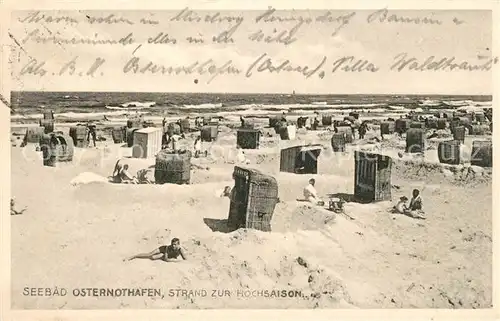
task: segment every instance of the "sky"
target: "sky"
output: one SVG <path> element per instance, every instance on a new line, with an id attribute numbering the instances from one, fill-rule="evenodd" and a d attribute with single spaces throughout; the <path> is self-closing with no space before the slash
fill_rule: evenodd
<path id="1" fill-rule="evenodd" d="M 182 11 L 72 11 L 17 11 L 12 14 L 10 32 L 18 44 L 13 45 L 12 64 L 12 90 L 83 91 L 209 92 L 287 93 L 322 94 L 492 94 L 492 73 L 487 71 L 391 71 L 390 67 L 398 54 L 404 53 L 422 62 L 432 55 L 437 59 L 455 57 L 456 62 L 468 61 L 473 64 L 479 64 L 478 56 L 492 56 L 492 17 L 489 11 L 459 11 L 387 10 L 386 20 L 381 21 L 384 11 L 329 11 L 332 18 L 352 16 L 341 29 L 339 21 L 318 22 L 317 18 L 326 14 L 328 10 L 299 11 L 279 10 L 266 17 L 274 21 L 255 20 L 266 11 L 224 11 L 217 17 L 224 21 L 202 22 L 171 21 Z M 209 82 L 210 75 L 161 75 L 124 73 L 123 68 L 133 57 L 141 68 L 150 62 L 158 66 L 188 66 L 197 61 L 203 62 L 211 59 L 219 67 L 228 62 L 239 70 L 239 74 L 219 75 Z M 313 68 L 326 59 L 320 70 L 324 72 L 324 77 L 319 77 L 319 71 L 308 79 L 298 72 L 271 73 L 267 71 L 257 72 L 254 67 L 251 77 L 244 77 L 249 66 L 264 54 L 272 60 L 274 67 L 286 60 L 292 65 Z M 133 32 L 134 43 L 130 44 L 80 45 L 38 43 L 28 35 L 36 30 L 43 37 L 54 35 L 66 38 L 119 39 Z M 346 56 L 354 56 L 356 60 L 367 60 L 378 68 L 378 72 L 332 72 L 334 61 Z M 260 30 L 269 35 L 291 30 L 300 20 L 304 21 L 295 34 L 296 41 L 287 45 L 280 43 L 266 43 L 249 40 L 250 35 Z M 237 25 L 241 21 L 232 37 L 235 43 L 213 44 L 212 37 Z M 440 20 L 441 24 L 405 23 L 388 21 L 391 16 Z M 34 58 L 39 63 L 43 62 L 44 76 L 20 72 Z M 160 32 L 178 40 L 176 44 L 148 44 L 148 38 L 155 38 Z M 76 57 L 75 74 L 58 76 L 61 68 Z M 115 19 L 122 19 L 121 23 L 89 23 L 91 19 L 110 15 Z M 92 77 L 84 75 L 98 57 L 105 60 Z M 190 44 L 185 40 L 189 35 L 206 39 L 204 44 Z M 193 9 L 192 17 L 213 16 L 217 11 L 199 11 Z M 58 22 L 45 21 L 48 16 L 67 18 Z M 142 18 L 158 22 L 158 24 L 140 24 Z M 29 20 L 34 15 L 45 18 L 37 22 Z M 284 22 L 275 20 L 279 18 L 291 20 Z M 68 19 L 78 21 L 69 24 Z"/>

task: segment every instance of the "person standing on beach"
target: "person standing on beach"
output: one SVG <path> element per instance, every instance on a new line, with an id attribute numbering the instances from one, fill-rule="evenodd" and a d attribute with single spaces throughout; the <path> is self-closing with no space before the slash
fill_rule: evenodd
<path id="1" fill-rule="evenodd" d="M 135 259 L 145 259 L 156 260 L 160 259 L 169 262 L 174 262 L 183 260 L 187 260 L 187 257 L 184 252 L 180 245 L 180 240 L 177 238 L 173 238 L 170 245 L 166 246 L 164 245 L 148 253 L 142 253 L 132 256 L 128 258 L 124 259 L 124 261 L 129 261 Z"/>
<path id="2" fill-rule="evenodd" d="M 356 135 L 356 130 L 358 126 L 357 126 L 355 121 L 348 121 L 349 125 L 350 123 L 351 131 L 353 139 L 355 139 Z"/>
<path id="3" fill-rule="evenodd" d="M 182 140 L 182 136 L 180 135 L 174 134 L 170 136 L 170 139 L 171 147 L 174 153 L 177 153 L 178 151 L 178 143 L 181 138 Z"/>
<path id="4" fill-rule="evenodd" d="M 333 123 L 333 127 L 334 133 L 338 133 L 338 121 L 335 120 Z"/>
<path id="5" fill-rule="evenodd" d="M 164 149 L 168 148 L 168 147 L 170 143 L 170 137 L 166 131 L 162 136 L 162 149 Z"/>
<path id="6" fill-rule="evenodd" d="M 197 136 L 197 137 L 194 143 L 195 158 L 198 158 L 200 156 L 202 148 L 201 140 L 201 136 Z"/>
<path id="7" fill-rule="evenodd" d="M 364 137 L 366 133 L 368 128 L 366 127 L 368 127 L 366 121 L 362 122 L 358 129 L 359 137 L 360 139 L 364 139 Z"/>
<path id="8" fill-rule="evenodd" d="M 181 121 L 179 118 L 176 122 L 176 123 L 179 127 L 180 128 L 180 132 L 181 134 L 184 133 L 182 123 L 181 125 Z"/>
<path id="9" fill-rule="evenodd" d="M 96 147 L 96 125 L 91 122 L 89 122 L 87 126 L 88 129 L 87 140 L 90 144 L 90 137 L 92 137 L 92 139 L 94 147 Z"/>
<path id="10" fill-rule="evenodd" d="M 317 130 L 319 126 L 319 120 L 315 117 L 314 117 L 311 127 L 312 130 Z"/>

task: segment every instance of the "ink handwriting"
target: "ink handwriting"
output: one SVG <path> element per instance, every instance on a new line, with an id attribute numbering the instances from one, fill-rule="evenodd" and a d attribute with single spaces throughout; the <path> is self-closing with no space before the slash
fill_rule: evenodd
<path id="1" fill-rule="evenodd" d="M 38 28 L 31 31 L 20 41 L 24 44 L 30 42 L 41 44 L 74 45 L 116 45 L 118 44 L 125 45 L 134 43 L 133 33 L 129 33 L 125 36 L 121 38 L 117 39 L 110 38 L 106 39 L 98 33 L 94 33 L 93 37 L 77 36 L 69 37 L 65 37 L 61 35 L 53 34 L 47 35 Z"/>
<path id="2" fill-rule="evenodd" d="M 35 24 L 44 22 L 45 23 L 56 23 L 77 24 L 79 21 L 73 17 L 67 16 L 56 16 L 56 17 L 49 15 L 43 14 L 39 11 L 35 11 L 30 13 L 26 16 L 23 18 L 19 18 L 18 21 L 22 23 L 35 23 Z"/>
<path id="3" fill-rule="evenodd" d="M 154 37 L 149 37 L 147 41 L 148 44 L 177 44 L 177 39 L 174 38 L 166 32 L 160 32 Z"/>
<path id="4" fill-rule="evenodd" d="M 21 76 L 43 77 L 50 76 L 96 77 L 103 76 L 105 71 L 120 72 L 125 75 L 204 76 L 208 84 L 221 77 L 238 77 L 251 78 L 259 74 L 280 75 L 297 75 L 306 79 L 324 79 L 330 74 L 370 74 L 380 72 L 451 72 L 462 71 L 473 72 L 490 71 L 499 61 L 498 57 L 487 55 L 462 60 L 454 56 L 437 56 L 429 52 L 419 57 L 410 52 L 401 52 L 394 56 L 395 52 L 410 50 L 405 47 L 389 48 L 374 59 L 363 57 L 361 48 L 372 50 L 369 43 L 361 43 L 362 28 L 358 31 L 349 29 L 363 25 L 367 28 L 375 28 L 382 24 L 396 26 L 406 24 L 405 29 L 398 28 L 398 32 L 405 32 L 410 27 L 417 35 L 422 25 L 442 33 L 441 25 L 461 30 L 471 25 L 470 21 L 463 20 L 458 14 L 445 16 L 439 12 L 395 11 L 385 8 L 369 11 L 352 11 L 278 10 L 272 7 L 256 12 L 202 11 L 186 7 L 181 10 L 168 13 L 163 16 L 151 13 L 135 15 L 128 13 L 106 13 L 99 15 L 92 11 L 73 15 L 40 11 L 25 12 L 14 23 L 23 24 L 16 35 L 20 41 L 9 34 L 14 43 L 29 60 L 24 62 L 19 72 Z M 178 54 L 170 48 L 183 46 L 200 48 L 197 54 L 191 53 L 187 64 L 164 63 L 169 59 L 147 58 L 149 52 L 153 58 L 165 54 Z M 61 47 L 68 52 L 74 51 L 67 61 L 51 61 L 32 57 L 37 50 L 54 45 Z M 80 54 L 78 46 L 100 46 L 94 57 L 89 54 Z M 118 46 L 125 47 L 123 52 L 111 58 L 101 53 Z M 338 38 L 332 47 L 328 42 L 329 38 Z M 158 51 L 154 54 L 150 51 L 153 47 Z M 224 53 L 218 57 L 214 52 L 214 47 L 217 53 Z M 318 43 L 325 46 L 314 47 Z"/>
<path id="5" fill-rule="evenodd" d="M 121 17 L 119 17 L 113 14 L 109 15 L 104 17 L 97 17 L 86 15 L 86 19 L 87 18 L 89 23 L 92 24 L 119 24 L 123 23 L 131 25 L 135 24 L 131 20 Z"/>
<path id="6" fill-rule="evenodd" d="M 106 60 L 100 57 L 96 58 L 89 68 L 85 72 L 85 69 L 79 69 L 77 64 L 78 56 L 75 56 L 70 60 L 66 62 L 62 65 L 57 73 L 53 72 L 52 74 L 53 76 L 57 75 L 59 76 L 68 75 L 72 76 L 73 75 L 95 77 L 97 72 L 105 62 Z M 30 59 L 21 69 L 19 74 L 22 76 L 25 75 L 29 75 L 38 76 L 42 77 L 50 73 L 48 69 L 47 71 L 46 61 L 39 61 L 36 59 Z M 104 73 L 100 73 L 101 77 Z"/>
<path id="7" fill-rule="evenodd" d="M 339 32 L 342 29 L 351 23 L 351 20 L 356 16 L 356 12 L 351 12 L 337 16 L 334 15 L 329 11 L 324 14 L 319 16 L 317 16 L 315 21 L 319 23 L 338 23 L 338 26 L 335 27 L 331 35 L 332 36 L 336 36 Z"/>
<path id="8" fill-rule="evenodd" d="M 294 37 L 297 32 L 300 25 L 295 25 L 292 29 L 288 30 L 283 30 L 279 31 L 276 29 L 273 30 L 272 35 L 266 35 L 261 29 L 251 34 L 248 39 L 252 41 L 268 43 L 280 43 L 288 45 L 298 40 Z"/>
<path id="9" fill-rule="evenodd" d="M 378 22 L 383 23 L 394 23 L 413 24 L 417 24 L 417 25 L 421 24 L 442 25 L 443 21 L 433 18 L 434 13 L 428 16 L 422 17 L 417 16 L 415 17 L 408 17 L 392 13 L 391 14 L 387 8 L 383 8 L 372 13 L 367 17 L 367 22 L 370 23 Z"/>
<path id="10" fill-rule="evenodd" d="M 90 67 L 86 73 L 87 77 L 88 76 L 94 77 L 97 70 L 104 64 L 106 60 L 100 57 L 97 57 L 94 62 Z"/>
<path id="11" fill-rule="evenodd" d="M 148 24 L 151 25 L 158 25 L 159 23 L 160 22 L 156 20 L 144 19 L 146 18 L 141 18 L 140 23 L 148 25 Z"/>
<path id="12" fill-rule="evenodd" d="M 394 57 L 394 62 L 389 69 L 399 72 L 406 70 L 423 72 L 426 71 L 456 71 L 460 70 L 465 71 L 490 71 L 493 65 L 497 64 L 499 61 L 499 57 L 479 56 L 477 61 L 473 62 L 467 61 L 460 61 L 455 57 L 444 57 L 438 58 L 435 56 L 429 56 L 423 60 L 420 60 L 415 57 L 408 57 L 408 53 L 400 53 Z"/>
<path id="13" fill-rule="evenodd" d="M 274 73 L 278 74 L 284 72 L 292 72 L 302 74 L 305 78 L 309 78 L 317 73 L 320 78 L 322 78 L 325 76 L 325 72 L 321 69 L 326 61 L 326 57 L 323 57 L 319 63 L 312 67 L 306 64 L 300 64 L 294 63 L 287 59 L 286 59 L 280 63 L 275 62 L 266 52 L 257 58 L 248 68 L 245 75 L 248 78 L 252 76 L 254 71 L 261 73 L 263 72 Z"/>
<path id="14" fill-rule="evenodd" d="M 384 8 L 366 13 L 361 13 L 355 11 L 328 11 L 324 12 L 308 11 L 281 10 L 271 7 L 254 15 L 250 13 L 244 33 L 240 38 L 241 27 L 245 20 L 242 12 L 227 13 L 222 11 L 197 11 L 187 7 L 168 16 L 167 25 L 163 30 L 159 31 L 154 35 L 145 36 L 141 33 L 142 37 L 134 36 L 134 29 L 123 29 L 124 33 L 130 36 L 117 36 L 99 29 L 94 32 L 72 34 L 60 32 L 51 32 L 47 26 L 51 24 L 70 25 L 85 22 L 97 28 L 102 25 L 121 24 L 131 28 L 137 23 L 151 27 L 164 25 L 165 20 L 159 19 L 152 19 L 153 14 L 133 19 L 113 13 L 101 16 L 88 14 L 78 15 L 50 15 L 41 11 L 32 11 L 18 19 L 19 23 L 34 25 L 33 29 L 25 28 L 24 42 L 33 42 L 42 44 L 75 45 L 128 45 L 136 43 L 161 44 L 167 44 L 174 45 L 183 43 L 197 45 L 209 43 L 220 44 L 234 44 L 241 40 L 259 44 L 278 44 L 286 46 L 299 42 L 303 39 L 310 41 L 311 37 L 316 36 L 315 29 L 320 28 L 327 28 L 331 30 L 330 36 L 335 37 L 344 29 L 356 22 L 358 24 L 384 24 L 443 25 L 445 21 L 437 17 L 437 13 L 418 14 L 419 11 L 413 11 L 409 14 L 404 14 Z M 186 35 L 183 27 L 177 28 L 176 24 L 188 24 L 195 25 L 193 33 Z M 447 22 L 456 27 L 467 22 L 456 17 L 451 17 Z M 203 24 L 216 25 L 217 30 L 209 33 L 203 29 Z M 305 31 L 306 26 L 312 26 Z M 360 13 L 364 18 L 359 18 Z"/>
<path id="15" fill-rule="evenodd" d="M 47 74 L 47 70 L 44 67 L 46 63 L 44 62 L 40 62 L 36 59 L 30 59 L 28 63 L 24 66 L 21 68 L 20 73 L 21 76 L 25 75 L 44 76 Z"/>
<path id="16" fill-rule="evenodd" d="M 302 75 L 306 79 L 316 76 L 321 79 L 325 78 L 328 73 L 344 72 L 349 73 L 376 73 L 382 69 L 393 72 L 411 71 L 416 72 L 442 72 L 465 71 L 472 72 L 489 71 L 500 61 L 498 57 L 484 56 L 478 56 L 476 61 L 459 60 L 455 57 L 443 57 L 429 56 L 423 59 L 413 57 L 406 53 L 401 53 L 395 56 L 389 65 L 381 65 L 374 61 L 352 55 L 337 57 L 331 57 L 323 56 L 305 63 L 298 60 L 294 61 L 284 58 L 276 58 L 266 53 L 262 53 L 246 67 L 240 66 L 231 59 L 220 62 L 213 58 L 208 58 L 181 65 L 165 65 L 134 55 L 123 63 L 122 74 L 140 74 L 174 76 L 193 75 L 208 76 L 207 85 L 220 76 L 238 76 L 242 74 L 247 78 L 253 77 L 256 73 L 279 74 L 295 74 Z M 79 66 L 79 57 L 75 56 L 70 60 L 62 64 L 58 72 L 51 74 L 55 76 L 86 76 L 90 77 L 103 76 L 103 72 L 98 73 L 107 60 L 98 56 L 87 68 Z M 20 70 L 20 75 L 25 76 L 29 75 L 42 77 L 50 73 L 47 66 L 46 62 L 31 58 Z"/>
<path id="17" fill-rule="evenodd" d="M 188 75 L 192 74 L 205 75 L 209 75 L 208 83 L 212 82 L 217 77 L 223 75 L 237 75 L 241 73 L 241 70 L 234 66 L 234 65 L 231 59 L 222 64 L 219 64 L 212 59 L 208 59 L 201 62 L 197 61 L 190 64 L 178 66 L 167 66 L 153 62 L 154 61 L 143 60 L 139 57 L 132 57 L 127 61 L 122 70 L 124 74 L 143 74 L 177 75 Z"/>

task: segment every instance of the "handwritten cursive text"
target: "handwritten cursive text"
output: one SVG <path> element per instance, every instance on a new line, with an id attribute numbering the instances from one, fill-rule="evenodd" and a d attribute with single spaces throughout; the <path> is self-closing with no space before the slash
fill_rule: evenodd
<path id="1" fill-rule="evenodd" d="M 258 72 L 265 72 L 274 73 L 278 74 L 282 72 L 290 72 L 302 74 L 305 78 L 309 78 L 317 73 L 320 78 L 323 78 L 325 75 L 324 71 L 320 70 L 326 61 L 326 57 L 323 57 L 321 61 L 315 66 L 311 67 L 307 65 L 301 65 L 292 63 L 291 61 L 287 59 L 280 63 L 275 63 L 272 58 L 267 55 L 267 53 L 265 53 L 260 56 L 250 65 L 245 74 L 247 78 L 251 77 L 255 69 Z"/>
<path id="2" fill-rule="evenodd" d="M 103 17 L 97 17 L 86 15 L 86 19 L 87 18 L 89 23 L 92 24 L 119 24 L 123 23 L 131 25 L 135 24 L 134 23 L 128 19 L 122 17 L 118 17 L 114 14 L 110 14 L 110 15 Z"/>
<path id="3" fill-rule="evenodd" d="M 428 24 L 441 25 L 443 22 L 440 20 L 432 18 L 433 13 L 428 17 L 413 17 L 399 16 L 395 14 L 390 14 L 388 8 L 384 8 L 371 13 L 367 18 L 367 22 L 370 23 L 374 22 L 389 23 L 394 23 L 417 24 Z"/>
<path id="4" fill-rule="evenodd" d="M 395 70 L 399 72 L 406 70 L 422 72 L 427 71 L 456 71 L 460 70 L 465 71 L 490 71 L 493 65 L 499 62 L 499 57 L 490 57 L 482 56 L 478 57 L 478 62 L 474 63 L 467 61 L 459 61 L 454 57 L 447 57 L 437 58 L 434 56 L 428 56 L 425 60 L 421 61 L 414 57 L 409 58 L 407 53 L 400 53 L 394 57 L 394 63 L 390 68 L 390 70 Z"/>
<path id="5" fill-rule="evenodd" d="M 54 17 L 54 16 L 42 14 L 40 11 L 36 11 L 28 14 L 26 17 L 18 19 L 20 23 L 35 23 L 35 24 L 43 22 L 48 23 L 56 23 L 77 24 L 78 20 L 72 17 L 66 16 L 58 16 Z"/>
<path id="6" fill-rule="evenodd" d="M 46 62 L 39 62 L 38 60 L 34 59 L 30 59 L 28 63 L 24 66 L 21 68 L 20 75 L 24 75 L 28 74 L 38 76 L 45 76 L 46 73 L 47 75 L 47 71 L 44 67 Z"/>
<path id="7" fill-rule="evenodd" d="M 370 72 L 376 72 L 380 69 L 375 64 L 367 60 L 363 59 L 358 59 L 353 56 L 346 56 L 336 60 L 333 64 L 332 74 L 337 71 L 340 70 L 347 72 L 361 72 L 365 71 Z"/>
<path id="8" fill-rule="evenodd" d="M 58 35 L 53 34 L 47 35 L 40 31 L 40 29 L 35 29 L 30 32 L 23 38 L 22 43 L 26 43 L 31 42 L 43 44 L 55 44 L 59 45 L 63 44 L 76 45 L 99 45 L 120 44 L 124 45 L 133 43 L 134 41 L 132 35 L 134 34 L 130 33 L 127 36 L 117 40 L 115 39 L 102 39 L 98 33 L 94 33 L 94 37 L 80 37 L 76 36 L 72 37 L 66 37 Z"/>
<path id="9" fill-rule="evenodd" d="M 337 16 L 335 16 L 329 11 L 324 14 L 316 17 L 315 21 L 319 23 L 338 23 L 338 25 L 333 31 L 331 35 L 336 36 L 339 32 L 342 29 L 348 25 L 356 14 L 356 12 L 351 12 Z"/>
<path id="10" fill-rule="evenodd" d="M 170 21 L 175 22 L 195 22 L 200 23 L 198 22 L 211 23 L 224 23 L 222 22 L 234 23 L 240 25 L 244 20 L 242 16 L 223 15 L 219 12 L 214 13 L 212 14 L 200 15 L 196 12 L 187 8 L 182 9 L 177 15 L 171 18 Z"/>
<path id="11" fill-rule="evenodd" d="M 201 63 L 197 61 L 191 64 L 180 66 L 166 66 L 149 61 L 144 62 L 138 57 L 132 57 L 125 65 L 123 68 L 123 73 L 144 74 L 178 75 L 188 75 L 192 74 L 205 75 L 209 75 L 208 83 L 212 82 L 217 76 L 224 75 L 238 75 L 241 71 L 233 65 L 232 59 L 221 65 L 217 64 L 214 60 L 209 59 Z"/>

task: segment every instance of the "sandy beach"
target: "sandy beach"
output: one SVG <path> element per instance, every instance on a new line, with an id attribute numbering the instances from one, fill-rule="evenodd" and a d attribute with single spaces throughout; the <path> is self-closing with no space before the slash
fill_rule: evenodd
<path id="1" fill-rule="evenodd" d="M 12 193 L 20 207 L 28 206 L 24 215 L 11 216 L 12 236 L 12 309 L 28 309 L 211 308 L 490 308 L 492 303 L 492 169 L 471 168 L 469 164 L 446 168 L 437 161 L 437 139 L 429 142 L 424 161 L 408 154 L 398 157 L 398 152 L 404 152 L 405 141 L 391 134 L 380 143 L 355 141 L 346 153 L 333 153 L 330 145 L 331 131 L 299 131 L 295 141 L 281 141 L 278 136 L 263 136 L 259 150 L 244 150 L 250 166 L 272 175 L 279 181 L 279 201 L 274 212 L 271 233 L 242 229 L 228 233 L 226 225 L 229 209 L 229 199 L 216 196 L 216 191 L 234 183 L 232 179 L 236 141 L 235 129 L 223 123 L 216 142 L 204 146 L 212 156 L 192 160 L 191 185 L 124 185 L 105 182 L 118 158 L 131 155 L 131 149 L 113 143 L 108 133 L 101 134 L 108 139 L 98 143 L 97 148 L 76 148 L 73 163 L 59 163 L 57 167 L 44 167 L 33 145 L 12 147 Z M 392 199 L 410 195 L 413 188 L 420 188 L 428 219 L 418 220 L 404 215 L 387 213 L 392 202 L 366 204 L 346 203 L 346 211 L 354 220 L 296 200 L 310 177 L 314 177 L 319 194 L 324 197 L 329 193 L 354 193 L 354 149 L 372 150 L 393 157 L 392 182 Z M 319 142 L 324 148 L 318 160 L 318 174 L 292 174 L 279 172 L 280 147 Z M 122 261 L 128 256 L 169 244 L 172 237 L 178 237 L 188 257 L 188 261 L 171 263 L 146 260 Z M 73 295 L 83 288 L 141 288 L 161 290 L 162 296 L 83 297 Z M 22 295 L 25 287 L 67 289 L 67 295 L 48 297 Z M 293 290 L 302 293 L 299 297 L 269 297 L 244 294 L 264 290 Z M 175 289 L 199 290 L 199 296 L 171 296 Z M 473 139 L 491 139 L 487 137 L 467 136 L 465 145 L 470 146 Z M 376 126 L 368 132 L 367 137 L 377 136 L 379 132 Z M 191 147 L 194 133 L 187 136 L 186 145 Z M 56 129 L 69 130 L 56 122 Z M 153 160 L 144 160 L 144 164 L 155 165 Z"/>
<path id="2" fill-rule="evenodd" d="M 3 252 L 10 256 L 5 318 L 25 318 L 27 309 L 38 317 L 50 309 L 57 321 L 90 310 L 170 315 L 176 308 L 183 319 L 193 310 L 225 309 L 227 317 L 258 315 L 260 319 L 286 308 L 295 319 L 301 313 L 326 318 L 329 312 L 341 317 L 341 308 L 373 318 L 380 315 L 435 319 L 476 314 L 500 316 L 494 308 L 493 202 L 493 140 L 494 106 L 498 101 L 498 7 L 491 3 L 409 3 L 402 5 L 322 2 L 314 3 L 230 3 L 214 2 L 148 5 L 124 1 L 115 5 L 47 4 L 34 8 L 12 5 L 5 23 L 4 78 L 1 100 L 10 122 L 10 248 Z"/>

